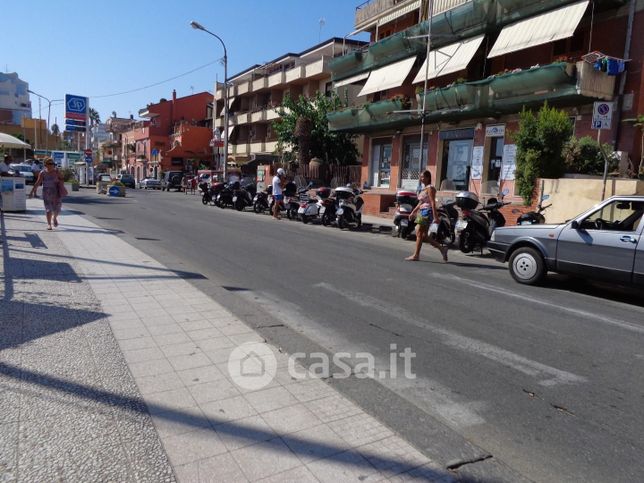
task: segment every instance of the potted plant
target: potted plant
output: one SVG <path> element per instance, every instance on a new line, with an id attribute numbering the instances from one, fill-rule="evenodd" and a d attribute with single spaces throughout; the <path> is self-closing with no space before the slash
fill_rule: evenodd
<path id="1" fill-rule="evenodd" d="M 71 180 L 71 191 L 79 191 L 80 186 L 80 182 L 76 179 L 75 178 Z"/>

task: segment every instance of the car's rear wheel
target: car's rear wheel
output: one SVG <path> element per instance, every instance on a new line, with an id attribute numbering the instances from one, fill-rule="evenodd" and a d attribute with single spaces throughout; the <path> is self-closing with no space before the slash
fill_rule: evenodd
<path id="1" fill-rule="evenodd" d="M 534 285 L 539 284 L 545 278 L 546 272 L 545 262 L 540 252 L 532 247 L 520 247 L 511 254 L 509 261 L 509 267 L 510 273 L 514 280 L 521 284 Z"/>

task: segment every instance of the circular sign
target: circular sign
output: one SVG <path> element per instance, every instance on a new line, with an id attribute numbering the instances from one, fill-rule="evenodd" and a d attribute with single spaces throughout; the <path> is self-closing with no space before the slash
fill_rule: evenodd
<path id="1" fill-rule="evenodd" d="M 610 111 L 610 107 L 608 104 L 602 103 L 603 104 L 599 104 L 597 108 L 597 112 L 601 115 L 605 115 L 609 113 Z"/>
<path id="2" fill-rule="evenodd" d="M 120 191 L 121 191 L 119 186 L 111 186 L 108 191 L 110 197 L 111 196 L 120 196 Z"/>

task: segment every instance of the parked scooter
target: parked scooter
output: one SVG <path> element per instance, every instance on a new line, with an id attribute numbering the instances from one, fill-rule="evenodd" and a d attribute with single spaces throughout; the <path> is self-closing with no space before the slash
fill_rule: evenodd
<path id="1" fill-rule="evenodd" d="M 430 236 L 443 245 L 449 246 L 453 245 L 456 239 L 455 227 L 459 217 L 458 212 L 455 207 L 456 202 L 452 200 L 444 203 L 436 209 L 438 213 L 435 221 L 437 225 L 434 232 L 430 228 Z"/>
<path id="2" fill-rule="evenodd" d="M 316 218 L 320 219 L 323 225 L 327 226 L 335 220 L 335 200 L 331 196 L 331 188 L 325 187 L 321 187 L 316 190 L 316 197 L 311 197 L 307 195 L 303 198 L 301 196 L 300 206 L 298 210 L 298 215 L 304 224 Z M 307 187 L 310 189 L 312 183 Z"/>
<path id="3" fill-rule="evenodd" d="M 410 214 L 414 208 L 418 203 L 417 193 L 413 191 L 401 190 L 396 193 L 396 210 L 394 214 L 392 236 L 406 239 L 410 237 L 414 232 L 416 224 L 414 219 L 410 219 Z"/>
<path id="4" fill-rule="evenodd" d="M 292 180 L 285 185 L 283 192 L 284 199 L 283 204 L 288 220 L 296 219 L 300 204 L 299 193 L 296 185 Z"/>
<path id="5" fill-rule="evenodd" d="M 482 251 L 489 240 L 495 228 L 504 226 L 506 222 L 505 218 L 499 210 L 502 206 L 510 204 L 507 202 L 499 201 L 495 198 L 490 198 L 485 206 L 478 210 L 476 209 L 479 204 L 478 196 L 474 193 L 467 191 L 456 194 L 456 203 L 462 210 L 462 218 L 457 221 L 455 232 L 459 239 L 459 249 L 464 253 L 469 253 L 478 248 Z M 508 193 L 507 189 L 502 192 L 502 197 Z"/>
<path id="6" fill-rule="evenodd" d="M 227 207 L 233 207 L 233 201 L 234 191 L 239 188 L 239 180 L 231 184 L 225 184 L 218 193 L 216 198 L 215 204 L 223 209 Z"/>
<path id="7" fill-rule="evenodd" d="M 255 183 L 251 182 L 245 184 L 238 189 L 234 191 L 232 200 L 234 208 L 238 211 L 242 211 L 249 206 L 253 206 L 253 201 L 256 194 L 256 187 Z"/>
<path id="8" fill-rule="evenodd" d="M 341 229 L 352 226 L 359 228 L 362 224 L 362 208 L 364 204 L 364 200 L 360 196 L 362 191 L 355 189 L 349 184 L 345 187 L 339 187 L 335 189 L 337 207 L 336 214 L 336 220 L 339 228 Z"/>
<path id="9" fill-rule="evenodd" d="M 253 202 L 253 208 L 254 212 L 258 214 L 262 213 L 272 207 L 272 186 L 268 186 L 264 191 L 257 192 L 254 197 Z"/>
<path id="10" fill-rule="evenodd" d="M 536 211 L 527 212 L 520 215 L 517 220 L 517 225 L 524 225 L 545 224 L 545 218 L 542 214 L 545 210 L 552 206 L 552 204 L 547 205 L 543 207 L 543 201 L 549 200 L 550 196 L 548 195 L 543 195 L 540 199 L 540 201 Z M 520 213 L 519 209 L 511 211 L 515 214 Z"/>
<path id="11" fill-rule="evenodd" d="M 205 205 L 209 205 L 207 204 L 213 203 L 213 199 L 210 188 L 207 182 L 203 181 L 205 182 L 199 183 L 199 187 L 202 193 L 202 203 Z"/>

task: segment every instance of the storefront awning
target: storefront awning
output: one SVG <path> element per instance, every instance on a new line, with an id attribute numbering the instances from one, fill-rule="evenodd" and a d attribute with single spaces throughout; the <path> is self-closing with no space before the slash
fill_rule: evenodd
<path id="1" fill-rule="evenodd" d="M 369 77 L 369 73 L 367 72 L 365 73 L 364 73 L 341 80 L 334 83 L 334 87 L 336 88 L 348 85 L 353 84 L 366 79 Z"/>
<path id="2" fill-rule="evenodd" d="M 424 62 L 412 83 L 424 82 L 426 70 L 428 73 L 428 80 L 459 71 L 464 70 L 468 65 L 480 46 L 484 38 L 484 35 L 459 42 L 431 51 L 429 55 L 429 59 Z M 427 63 L 429 60 L 429 67 L 427 71 Z"/>
<path id="3" fill-rule="evenodd" d="M 416 60 L 416 56 L 414 56 L 372 71 L 371 72 L 368 79 L 358 96 L 362 96 L 392 88 L 401 86 L 406 78 L 409 74 Z"/>
<path id="4" fill-rule="evenodd" d="M 509 25 L 503 29 L 489 54 L 488 59 L 512 52 L 570 37 L 573 35 L 590 2 L 586 0 L 560 8 L 538 16 Z"/>
<path id="5" fill-rule="evenodd" d="M 236 98 L 236 97 L 233 96 L 228 99 L 228 108 L 230 109 Z"/>

